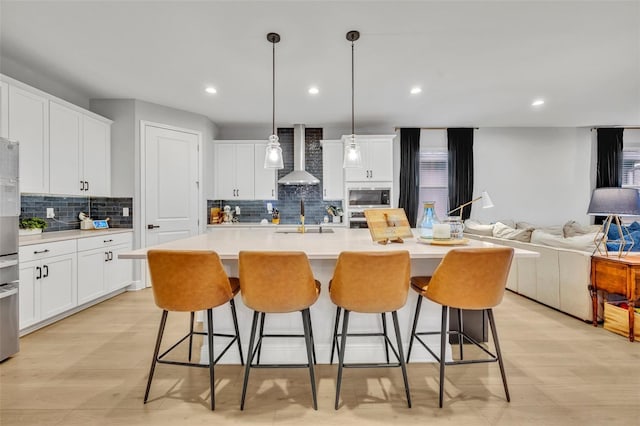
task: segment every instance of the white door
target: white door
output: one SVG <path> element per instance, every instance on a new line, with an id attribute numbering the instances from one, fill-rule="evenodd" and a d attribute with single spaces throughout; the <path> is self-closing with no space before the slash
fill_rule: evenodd
<path id="1" fill-rule="evenodd" d="M 236 199 L 245 200 L 254 200 L 254 182 L 255 174 L 254 151 L 254 144 L 237 144 L 236 149 Z"/>
<path id="2" fill-rule="evenodd" d="M 341 141 L 323 141 L 322 145 L 323 165 L 323 200 L 339 200 L 344 198 L 343 159 L 343 146 Z"/>
<path id="3" fill-rule="evenodd" d="M 53 316 L 77 306 L 77 290 L 76 277 L 77 271 L 75 254 L 69 254 L 47 259 L 42 262 L 43 274 L 40 282 L 41 302 L 40 308 L 41 312 L 40 318 L 45 319 Z"/>
<path id="4" fill-rule="evenodd" d="M 276 173 L 276 169 L 265 169 L 264 167 L 265 143 L 254 145 L 254 170 L 255 174 L 254 179 L 254 199 L 263 200 L 273 200 L 277 199 Z"/>
<path id="5" fill-rule="evenodd" d="M 393 181 L 393 164 L 392 160 L 393 156 L 393 149 L 391 140 L 383 140 L 381 141 L 372 141 L 368 142 L 368 150 L 369 180 L 382 181 Z"/>
<path id="6" fill-rule="evenodd" d="M 222 199 L 226 200 L 236 198 L 236 151 L 234 143 L 217 143 L 215 147 L 215 168 L 214 172 L 215 176 L 215 193 L 216 199 Z"/>
<path id="7" fill-rule="evenodd" d="M 145 179 L 143 190 L 144 195 L 145 239 L 144 243 L 147 247 L 175 240 L 198 235 L 198 202 L 199 186 L 198 148 L 200 136 L 195 132 L 181 131 L 145 123 L 144 133 Z"/>
<path id="8" fill-rule="evenodd" d="M 86 187 L 87 195 L 98 196 L 110 196 L 110 125 L 87 116 L 83 116 L 83 175 L 86 182 Z"/>

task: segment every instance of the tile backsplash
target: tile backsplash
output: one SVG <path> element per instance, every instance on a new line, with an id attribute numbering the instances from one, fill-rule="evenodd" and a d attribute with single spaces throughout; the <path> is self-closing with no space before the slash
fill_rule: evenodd
<path id="1" fill-rule="evenodd" d="M 305 128 L 305 170 L 320 180 L 319 185 L 278 185 L 278 200 L 254 200 L 248 201 L 226 200 L 207 200 L 207 217 L 210 208 L 228 205 L 233 209 L 238 206 L 241 212 L 239 222 L 259 222 L 263 219 L 271 220 L 271 216 L 267 211 L 267 203 L 271 203 L 273 207 L 280 211 L 280 224 L 298 224 L 300 217 L 300 199 L 304 200 L 305 210 L 305 224 L 315 224 L 321 222 L 326 214 L 326 207 L 330 205 L 342 208 L 342 200 L 323 200 L 322 193 L 322 186 L 323 170 L 321 141 L 323 136 L 322 128 Z M 294 158 L 293 151 L 294 143 L 293 128 L 279 128 L 278 133 L 283 154 L 284 168 L 278 171 L 278 179 L 292 171 L 294 167 Z"/>
<path id="2" fill-rule="evenodd" d="M 78 218 L 79 212 L 84 212 L 94 219 L 103 219 L 110 218 L 109 226 L 113 228 L 132 228 L 133 220 L 133 198 L 86 197 L 70 197 L 46 195 L 21 194 L 21 213 L 20 218 L 27 218 L 36 217 L 44 219 L 47 223 L 47 227 L 44 232 L 80 229 L 80 223 Z M 46 218 L 46 208 L 53 208 L 55 215 L 54 219 Z M 129 216 L 126 217 L 122 215 L 124 207 L 129 208 Z"/>

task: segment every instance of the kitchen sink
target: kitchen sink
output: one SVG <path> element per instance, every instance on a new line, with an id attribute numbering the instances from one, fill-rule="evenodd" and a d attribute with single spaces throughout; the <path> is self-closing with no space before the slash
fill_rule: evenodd
<path id="1" fill-rule="evenodd" d="M 330 228 L 322 228 L 314 227 L 312 228 L 305 228 L 305 232 L 303 233 L 312 233 L 316 234 L 320 233 L 324 234 L 325 233 L 334 233 L 334 230 Z M 293 234 L 297 234 L 302 233 L 296 229 L 291 228 L 289 229 L 278 229 L 275 231 L 276 233 Z"/>

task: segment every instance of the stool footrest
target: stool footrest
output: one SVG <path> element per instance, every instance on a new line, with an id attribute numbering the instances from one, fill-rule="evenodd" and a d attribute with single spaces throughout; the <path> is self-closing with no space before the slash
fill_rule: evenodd
<path id="1" fill-rule="evenodd" d="M 347 368 L 382 368 L 397 367 L 401 367 L 401 363 L 365 363 L 349 364 L 343 363 L 342 367 Z"/>

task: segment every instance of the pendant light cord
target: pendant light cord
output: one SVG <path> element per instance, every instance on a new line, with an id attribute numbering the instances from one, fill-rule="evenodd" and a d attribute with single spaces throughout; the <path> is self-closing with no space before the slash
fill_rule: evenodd
<path id="1" fill-rule="evenodd" d="M 272 134 L 275 135 L 275 79 L 275 42 L 272 42 Z"/>
<path id="2" fill-rule="evenodd" d="M 354 135 L 354 127 L 355 129 L 354 122 L 354 41 L 352 41 L 351 50 L 351 57 L 352 55 L 351 66 L 352 70 L 351 71 L 351 95 L 352 111 L 351 130 L 352 130 L 351 134 Z"/>

